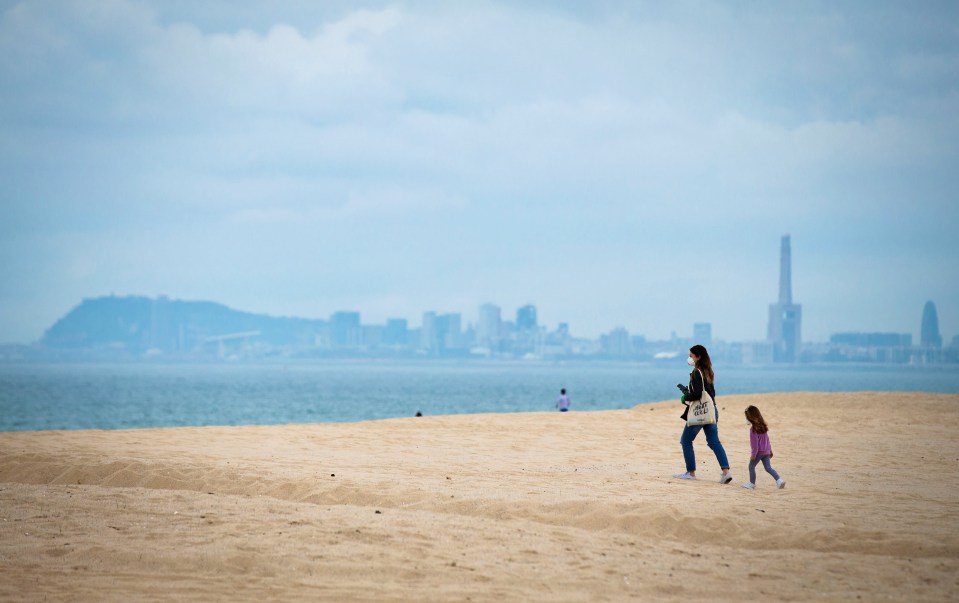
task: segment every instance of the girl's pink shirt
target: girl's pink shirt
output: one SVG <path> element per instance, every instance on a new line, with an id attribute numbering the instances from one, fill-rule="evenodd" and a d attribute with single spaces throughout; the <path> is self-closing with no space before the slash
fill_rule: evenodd
<path id="1" fill-rule="evenodd" d="M 767 433 L 757 434 L 751 426 L 750 431 L 751 459 L 772 454 L 771 444 Z"/>

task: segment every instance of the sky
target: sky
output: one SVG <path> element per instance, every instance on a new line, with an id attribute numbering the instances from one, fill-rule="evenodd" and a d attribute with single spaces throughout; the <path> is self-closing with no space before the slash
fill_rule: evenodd
<path id="1" fill-rule="evenodd" d="M 735 341 L 765 340 L 769 303 L 777 302 L 780 238 L 791 235 L 793 301 L 803 305 L 803 340 L 819 342 L 846 331 L 911 333 L 917 344 L 923 305 L 933 300 L 946 343 L 959 333 L 959 5 L 955 2 L 470 1 L 389 2 L 206 0 L 0 1 L 0 342 L 31 343 L 83 299 L 115 294 L 216 301 L 245 312 L 323 319 L 340 310 L 359 311 L 364 325 L 399 317 L 418 327 L 424 311 L 462 314 L 463 325 L 476 321 L 481 303 L 496 303 L 510 320 L 518 307 L 532 303 L 547 329 L 567 321 L 572 334 L 592 338 L 618 327 L 651 340 L 690 336 L 695 322 L 711 322 L 714 338 Z"/>

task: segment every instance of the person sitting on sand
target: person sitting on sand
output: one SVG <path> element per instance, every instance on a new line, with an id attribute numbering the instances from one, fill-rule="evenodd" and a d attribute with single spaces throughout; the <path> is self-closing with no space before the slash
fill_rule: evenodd
<path id="1" fill-rule="evenodd" d="M 755 489 L 756 477 L 755 467 L 761 461 L 765 469 L 776 481 L 777 488 L 781 489 L 785 487 L 785 482 L 771 466 L 770 461 L 773 455 L 768 434 L 768 427 L 757 407 L 750 405 L 745 410 L 745 416 L 751 425 L 750 434 L 751 455 L 749 465 L 749 482 L 742 484 L 742 488 Z"/>
<path id="2" fill-rule="evenodd" d="M 560 397 L 557 400 L 555 406 L 562 412 L 568 412 L 571 403 L 564 387 L 561 391 Z"/>
<path id="3" fill-rule="evenodd" d="M 718 408 L 716 411 L 717 423 L 706 425 L 687 425 L 684 429 L 680 439 L 686 466 L 686 473 L 673 475 L 677 478 L 687 480 L 696 480 L 696 465 L 693 441 L 701 430 L 705 432 L 708 446 L 713 450 L 722 470 L 719 482 L 726 485 L 731 482 L 733 477 L 729 471 L 729 464 L 725 451 L 718 434 Z M 682 402 L 701 400 L 704 389 L 715 400 L 714 375 L 709 355 L 705 347 L 697 344 L 690 348 L 689 356 L 686 362 L 694 368 L 691 374 L 687 393 L 683 394 Z"/>

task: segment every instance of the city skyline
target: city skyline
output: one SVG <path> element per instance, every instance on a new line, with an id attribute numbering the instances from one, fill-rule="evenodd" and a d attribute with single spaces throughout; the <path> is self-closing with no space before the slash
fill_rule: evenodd
<path id="1" fill-rule="evenodd" d="M 547 335 L 561 335 L 579 340 L 600 340 L 621 333 L 625 336 L 661 343 L 679 341 L 709 345 L 714 341 L 729 343 L 769 344 L 771 356 L 782 337 L 771 328 L 766 339 L 747 340 L 714 336 L 712 322 L 694 322 L 686 328 L 671 329 L 668 338 L 647 337 L 644 333 L 632 331 L 621 325 L 611 327 L 595 336 L 577 333 L 575 326 L 564 320 L 552 325 L 538 322 L 538 308 L 533 304 L 526 304 L 516 309 L 513 320 L 503 314 L 503 307 L 488 301 L 477 308 L 476 320 L 463 320 L 464 313 L 450 310 L 426 310 L 418 314 L 419 322 L 407 317 L 395 316 L 376 322 L 364 322 L 362 310 L 339 310 L 325 317 L 277 316 L 262 314 L 263 318 L 300 321 L 304 320 L 326 325 L 329 329 L 329 343 L 338 346 L 364 346 L 361 333 L 365 329 L 382 329 L 379 335 L 389 339 L 390 333 L 403 333 L 404 344 L 416 345 L 416 341 L 406 341 L 405 337 L 431 339 L 435 330 L 439 329 L 441 340 L 447 332 L 457 337 L 469 334 L 473 339 L 461 339 L 458 344 L 485 345 L 497 339 L 524 333 Z M 797 360 L 803 343 L 814 345 L 838 341 L 852 344 L 859 340 L 863 346 L 893 347 L 898 346 L 951 347 L 959 335 L 949 336 L 940 329 L 935 301 L 926 302 L 917 314 L 920 324 L 918 333 L 871 330 L 841 330 L 830 334 L 826 340 L 798 340 L 789 355 L 777 356 L 777 362 L 792 362 Z M 167 297 L 119 296 L 111 295 L 85 300 L 45 331 L 45 337 L 61 322 L 88 303 L 116 299 L 145 300 L 154 305 L 163 303 L 209 304 L 243 314 L 254 315 L 242 309 L 227 306 L 213 300 L 180 300 Z M 250 333 L 223 333 L 215 333 L 214 339 L 238 337 L 257 337 Z M 390 345 L 398 341 L 385 341 Z"/>
<path id="2" fill-rule="evenodd" d="M 495 348 L 506 334 L 523 333 L 551 334 L 602 341 L 609 338 L 646 338 L 646 334 L 632 331 L 625 325 L 616 325 L 594 335 L 579 335 L 569 321 L 559 320 L 553 330 L 538 320 L 538 307 L 529 302 L 515 309 L 515 320 L 504 319 L 502 307 L 491 301 L 485 301 L 476 308 L 475 320 L 463 323 L 464 312 L 446 309 L 442 310 L 431 309 L 420 312 L 421 321 L 418 327 L 410 327 L 410 317 L 389 316 L 377 323 L 363 323 L 361 309 L 343 309 L 333 312 L 328 318 L 306 317 L 289 317 L 324 322 L 330 324 L 329 343 L 338 346 L 363 345 L 362 328 L 383 326 L 382 336 L 387 343 L 407 343 L 407 332 L 414 332 L 426 348 L 455 348 L 465 345 Z M 717 338 L 718 341 L 745 343 L 768 343 L 770 358 L 777 362 L 797 362 L 803 351 L 802 320 L 802 305 L 794 302 L 792 294 L 792 262 L 791 235 L 787 234 L 780 238 L 778 300 L 769 305 L 766 338 L 749 340 L 735 337 Z M 881 345 L 888 348 L 891 340 L 910 347 L 915 334 L 911 331 L 896 332 L 868 330 L 841 330 L 830 334 L 828 341 L 844 340 L 848 342 L 861 341 L 865 347 L 873 346 L 870 341 L 887 341 Z M 943 336 L 939 326 L 938 312 L 934 301 L 928 300 L 923 306 L 917 340 L 921 347 L 942 348 L 944 341 L 948 346 L 952 340 Z M 712 321 L 692 323 L 691 338 L 683 331 L 671 328 L 668 340 L 687 339 L 709 346 L 713 339 Z M 166 296 L 158 296 L 154 303 L 172 301 Z M 811 343 L 823 343 L 828 340 L 811 340 Z M 219 337 L 234 335 L 220 333 Z M 661 336 L 658 341 L 668 341 Z"/>
<path id="3" fill-rule="evenodd" d="M 796 360 L 802 348 L 802 306 L 792 302 L 792 267 L 791 234 L 780 238 L 780 248 L 777 302 L 770 303 L 765 338 L 747 338 L 721 335 L 717 340 L 727 342 L 770 342 L 773 346 L 773 354 L 778 361 L 792 362 Z M 935 300 L 926 300 L 916 330 L 892 331 L 872 328 L 848 329 L 839 328 L 822 339 L 808 338 L 810 343 L 824 343 L 834 340 L 837 335 L 845 337 L 859 335 L 882 338 L 907 336 L 925 346 L 930 345 L 929 341 L 938 336 L 939 346 L 950 345 L 952 340 L 941 330 Z M 455 320 L 457 325 L 461 325 L 463 316 L 471 316 L 464 311 L 455 309 L 423 310 L 418 314 L 421 320 L 419 327 L 410 326 L 412 318 L 408 316 L 388 315 L 371 324 L 361 322 L 362 309 L 339 309 L 325 317 L 311 316 L 288 316 L 294 318 L 336 323 L 343 319 L 357 327 L 382 325 L 389 331 L 391 324 L 395 328 L 398 322 L 403 322 L 403 328 L 415 329 L 432 328 L 429 324 L 438 317 Z M 475 320 L 466 322 L 465 328 L 456 328 L 457 333 L 470 329 L 476 332 L 480 346 L 491 338 L 488 326 L 483 325 L 493 319 L 497 324 L 518 325 L 521 330 L 530 322 L 549 333 L 548 325 L 538 321 L 538 307 L 531 302 L 517 306 L 515 312 L 516 318 L 512 321 L 502 318 L 503 307 L 490 300 L 477 305 Z M 563 331 L 577 338 L 599 340 L 618 331 L 646 338 L 646 334 L 632 330 L 627 325 L 617 324 L 595 333 L 577 333 L 575 325 L 561 318 L 554 323 L 556 332 Z M 669 336 L 650 336 L 651 341 L 664 341 L 690 338 L 682 328 L 668 328 Z M 690 333 L 695 341 L 698 327 L 709 333 L 709 340 L 713 339 L 713 321 L 696 321 L 690 324 Z M 38 339 L 28 342 L 0 341 L 0 344 L 34 343 Z M 156 299 L 171 299 L 162 293 Z"/>
<path id="4" fill-rule="evenodd" d="M 140 0 L 38 2 L 0 2 L 0 342 L 32 342 L 80 300 L 112 293 L 217 300 L 232 307 L 279 316 L 325 317 L 351 307 L 378 324 L 395 315 L 417 320 L 425 309 L 471 315 L 489 299 L 511 310 L 533 302 L 542 324 L 568 323 L 583 336 L 596 337 L 618 326 L 656 340 L 708 321 L 717 340 L 766 340 L 770 305 L 777 302 L 778 244 L 783 233 L 791 234 L 792 297 L 802 304 L 802 341 L 824 341 L 839 331 L 910 333 L 918 340 L 917 308 L 935 300 L 940 329 L 949 338 L 959 331 L 959 210 L 954 191 L 959 189 L 959 3 L 932 1 L 918 7 L 891 1 L 781 4 L 602 2 L 465 3 L 366 1 L 321 3 L 294 0 L 199 3 Z"/>
<path id="5" fill-rule="evenodd" d="M 383 324 L 364 324 L 358 311 L 337 311 L 327 319 L 267 316 L 238 311 L 212 301 L 187 301 L 137 296 L 119 297 L 88 298 L 55 323 L 35 346 L 0 346 L 0 360 L 151 361 L 200 361 L 317 360 L 326 358 L 575 361 L 604 360 L 670 363 L 684 358 L 687 349 L 697 343 L 707 346 L 714 361 L 724 364 L 747 365 L 842 363 L 872 363 L 926 365 L 959 363 L 959 335 L 943 345 L 935 305 L 929 301 L 922 310 L 922 336 L 917 346 L 911 334 L 879 332 L 845 332 L 833 334 L 828 342 L 801 342 L 771 328 L 769 339 L 762 341 L 731 341 L 713 338 L 711 323 L 694 323 L 691 337 L 686 333 L 672 333 L 668 340 L 657 340 L 616 327 L 595 339 L 577 336 L 565 322 L 552 329 L 537 322 L 537 308 L 530 304 L 517 309 L 514 320 L 503 319 L 501 308 L 491 303 L 482 304 L 477 322 L 464 325 L 460 313 L 422 312 L 422 324 L 413 328 L 405 318 L 390 318 Z M 788 313 L 781 318 L 789 323 Z"/>

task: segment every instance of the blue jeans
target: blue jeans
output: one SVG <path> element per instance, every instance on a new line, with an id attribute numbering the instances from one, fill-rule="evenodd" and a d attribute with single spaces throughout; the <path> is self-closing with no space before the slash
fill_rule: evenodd
<path id="1" fill-rule="evenodd" d="M 695 453 L 693 447 L 693 441 L 702 429 L 705 433 L 707 444 L 713 451 L 720 466 L 724 470 L 729 469 L 729 463 L 723 446 L 719 439 L 718 432 L 718 424 L 714 424 L 701 426 L 686 426 L 683 431 L 680 442 L 681 442 L 687 472 L 692 472 L 696 471 Z"/>
<path id="2" fill-rule="evenodd" d="M 756 480 L 756 474 L 755 469 L 759 462 L 762 461 L 764 468 L 777 482 L 780 478 L 779 474 L 771 467 L 770 455 L 765 455 L 750 460 L 749 467 L 749 478 L 751 483 L 755 484 Z"/>

